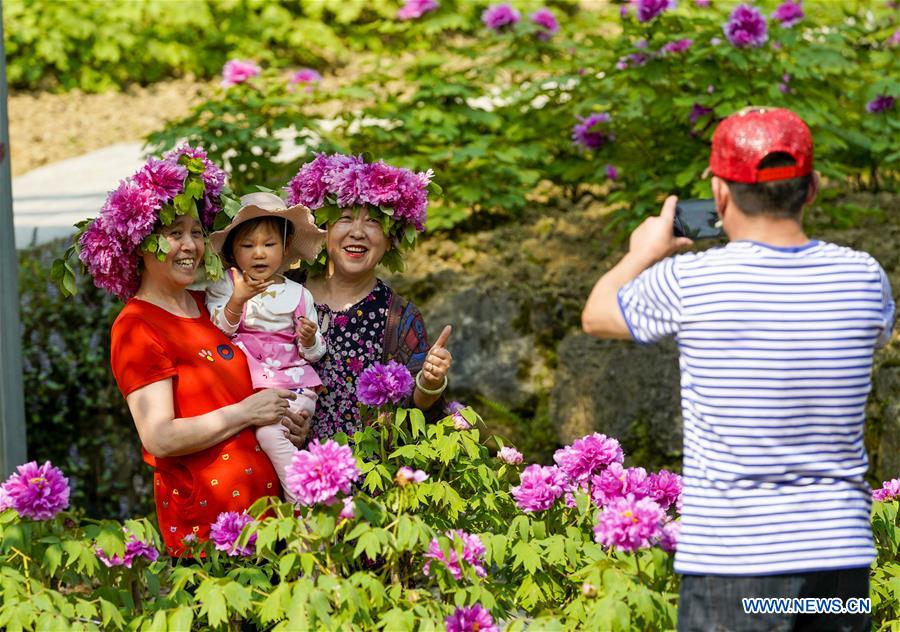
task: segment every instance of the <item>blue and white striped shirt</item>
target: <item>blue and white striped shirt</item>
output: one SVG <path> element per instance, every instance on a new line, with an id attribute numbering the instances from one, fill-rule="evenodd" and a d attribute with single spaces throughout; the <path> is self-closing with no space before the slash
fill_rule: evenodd
<path id="1" fill-rule="evenodd" d="M 867 567 L 875 558 L 870 523 L 870 490 L 864 479 L 868 464 L 863 438 L 866 399 L 870 389 L 873 351 L 890 340 L 895 308 L 886 274 L 870 255 L 816 240 L 797 248 L 777 248 L 750 241 L 738 241 L 706 252 L 685 254 L 659 262 L 619 291 L 619 305 L 634 339 L 645 344 L 673 334 L 679 344 L 684 425 L 684 491 L 681 529 L 674 569 L 683 574 L 756 575 Z"/>

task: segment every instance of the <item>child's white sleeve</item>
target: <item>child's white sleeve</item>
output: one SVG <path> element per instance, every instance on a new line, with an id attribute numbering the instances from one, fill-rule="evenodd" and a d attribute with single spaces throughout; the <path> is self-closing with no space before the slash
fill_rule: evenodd
<path id="1" fill-rule="evenodd" d="M 318 318 L 314 300 L 309 290 L 303 287 L 305 306 L 305 317 L 316 325 L 317 329 L 315 336 L 315 344 L 311 347 L 306 347 L 298 342 L 299 350 L 303 358 L 310 362 L 315 362 L 321 359 L 326 351 L 326 344 L 319 328 Z"/>
<path id="2" fill-rule="evenodd" d="M 212 284 L 207 289 L 205 299 L 212 323 L 229 337 L 234 336 L 243 317 L 236 318 L 236 322 L 230 322 L 228 316 L 225 311 L 225 307 L 232 295 L 233 291 L 233 285 L 231 280 L 229 271 L 226 270 L 224 277 Z"/>

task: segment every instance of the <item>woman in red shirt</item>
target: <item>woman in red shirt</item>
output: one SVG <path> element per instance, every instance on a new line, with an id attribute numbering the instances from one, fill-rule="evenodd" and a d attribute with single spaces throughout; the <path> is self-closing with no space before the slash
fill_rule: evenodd
<path id="1" fill-rule="evenodd" d="M 202 264 L 210 277 L 222 271 L 217 257 L 204 257 L 207 234 L 226 205 L 223 192 L 226 173 L 209 160 L 204 150 L 184 145 L 158 159 L 153 158 L 110 193 L 97 218 L 85 222 L 63 261 L 54 262 L 53 273 L 66 293 L 73 286 L 71 258 L 75 253 L 96 286 L 128 301 L 111 328 L 111 363 L 115 379 L 128 404 L 141 439 L 145 461 L 154 469 L 154 488 L 158 520 L 167 549 L 174 556 L 184 552 L 184 538 L 207 539 L 211 525 L 223 511 L 243 511 L 261 497 L 280 494 L 280 485 L 270 462 L 254 438 L 253 427 L 282 422 L 294 443 L 302 447 L 309 429 L 309 413 L 292 413 L 287 402 L 295 397 L 289 390 L 271 389 L 253 393 L 246 358 L 211 322 L 201 294 L 187 291 Z"/>

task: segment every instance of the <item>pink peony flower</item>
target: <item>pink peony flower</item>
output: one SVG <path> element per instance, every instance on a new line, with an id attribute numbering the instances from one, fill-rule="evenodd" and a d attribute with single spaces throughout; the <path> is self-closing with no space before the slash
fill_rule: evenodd
<path id="1" fill-rule="evenodd" d="M 523 463 L 523 454 L 511 446 L 504 446 L 497 452 L 497 458 L 503 463 L 510 465 L 519 465 Z"/>
<path id="2" fill-rule="evenodd" d="M 766 20 L 756 7 L 747 4 L 743 4 L 736 7 L 731 14 L 728 21 L 723 26 L 724 33 L 733 46 L 738 48 L 762 46 L 768 39 Z"/>
<path id="3" fill-rule="evenodd" d="M 407 466 L 402 466 L 397 472 L 395 478 L 396 484 L 401 487 L 414 483 L 421 483 L 429 478 L 428 474 L 422 470 L 414 470 Z"/>
<path id="4" fill-rule="evenodd" d="M 640 467 L 624 469 L 620 463 L 612 463 L 598 475 L 593 476 L 591 480 L 591 496 L 595 504 L 602 507 L 618 498 L 629 495 L 637 499 L 641 499 L 650 495 L 652 490 L 649 478 L 645 469 Z"/>
<path id="5" fill-rule="evenodd" d="M 429 575 L 432 560 L 442 563 L 450 572 L 454 579 L 458 581 L 462 576 L 462 569 L 460 561 L 464 561 L 473 567 L 480 578 L 486 576 L 486 571 L 483 565 L 484 561 L 485 548 L 479 536 L 469 534 L 462 530 L 456 530 L 449 531 L 445 534 L 450 540 L 450 551 L 446 556 L 442 550 L 438 538 L 434 538 L 430 543 L 428 552 L 423 556 L 428 559 L 423 568 L 424 575 Z M 456 550 L 456 541 L 462 544 L 462 557 L 460 558 Z"/>
<path id="6" fill-rule="evenodd" d="M 397 19 L 402 20 L 409 20 L 416 19 L 427 13 L 435 10 L 439 8 L 439 3 L 435 0 L 406 0 L 404 5 L 396 14 Z"/>
<path id="7" fill-rule="evenodd" d="M 780 22 L 781 28 L 789 28 L 797 24 L 803 19 L 804 13 L 800 2 L 795 2 L 792 0 L 785 0 L 782 4 L 778 6 L 774 13 L 772 14 L 772 18 Z"/>
<path id="8" fill-rule="evenodd" d="M 650 21 L 665 11 L 671 9 L 675 8 L 675 0 L 637 0 L 637 17 L 639 22 L 646 22 Z"/>
<path id="9" fill-rule="evenodd" d="M 708 8 L 710 5 L 710 0 L 694 0 L 695 5 L 699 8 Z"/>
<path id="10" fill-rule="evenodd" d="M 561 470 L 574 482 L 580 484 L 587 483 L 593 475 L 598 473 L 612 463 L 622 463 L 624 456 L 618 440 L 599 433 L 595 433 L 575 441 L 571 446 L 555 451 L 554 460 Z"/>
<path id="11" fill-rule="evenodd" d="M 532 22 L 539 26 L 541 30 L 538 32 L 537 37 L 542 40 L 548 40 L 560 30 L 559 24 L 554 15 L 548 8 L 542 8 L 530 15 Z"/>
<path id="12" fill-rule="evenodd" d="M 79 258 L 85 265 L 96 287 L 103 289 L 125 301 L 136 293 L 140 284 L 137 249 L 133 248 L 123 252 L 121 240 L 110 234 L 105 228 L 103 216 L 93 221 L 86 231 L 81 236 L 79 242 Z"/>
<path id="13" fill-rule="evenodd" d="M 381 161 L 367 165 L 364 174 L 363 193 L 361 197 L 364 202 L 376 206 L 390 206 L 400 199 L 403 180 L 405 173 L 403 169 L 391 166 Z"/>
<path id="14" fill-rule="evenodd" d="M 331 504 L 339 492 L 350 493 L 352 484 L 360 475 L 351 447 L 340 445 L 331 439 L 322 444 L 316 438 L 306 450 L 302 450 L 295 453 L 287 470 L 286 486 L 296 498 L 299 505 L 310 506 L 319 503 Z"/>
<path id="15" fill-rule="evenodd" d="M 595 113 L 586 117 L 576 116 L 579 121 L 572 129 L 572 139 L 574 144 L 581 147 L 586 150 L 597 150 L 604 145 L 610 135 L 598 128 L 599 124 L 610 122 L 610 116 L 606 113 Z"/>
<path id="16" fill-rule="evenodd" d="M 675 552 L 677 549 L 677 544 L 681 529 L 681 523 L 673 520 L 665 523 L 662 528 L 661 531 L 658 544 L 664 551 L 671 552 Z"/>
<path id="17" fill-rule="evenodd" d="M 14 509 L 20 516 L 38 520 L 46 520 L 51 519 L 68 506 L 70 490 L 67 479 L 60 470 L 47 461 L 39 467 L 35 460 L 17 467 L 17 472 L 12 474 L 2 485 L 5 496 L 4 504 Z"/>
<path id="18" fill-rule="evenodd" d="M 343 500 L 343 506 L 339 514 L 339 518 L 346 520 L 352 520 L 356 518 L 355 509 L 355 504 L 352 498 L 346 496 Z"/>
<path id="19" fill-rule="evenodd" d="M 261 67 L 251 61 L 247 60 L 232 59 L 224 65 L 222 74 L 223 78 L 221 82 L 221 87 L 229 87 L 243 83 L 252 78 L 258 76 L 261 72 Z"/>
<path id="20" fill-rule="evenodd" d="M 500 632 L 500 628 L 494 622 L 489 611 L 477 603 L 470 607 L 457 607 L 453 614 L 445 618 L 446 632 Z"/>
<path id="21" fill-rule="evenodd" d="M 900 29 L 897 29 L 888 39 L 885 43 L 887 47 L 892 47 L 900 45 Z"/>
<path id="22" fill-rule="evenodd" d="M 460 413 L 456 413 L 451 416 L 454 422 L 454 428 L 459 431 L 467 430 L 471 428 L 471 425 Z"/>
<path id="23" fill-rule="evenodd" d="M 649 498 L 636 499 L 632 494 L 617 498 L 604 507 L 598 517 L 598 522 L 594 529 L 595 541 L 607 547 L 615 547 L 626 551 L 630 551 L 651 546 L 653 541 L 660 537 L 665 513 L 657 503 Z"/>
<path id="24" fill-rule="evenodd" d="M 650 474 L 648 478 L 649 490 L 649 496 L 655 500 L 663 509 L 667 509 L 672 505 L 677 503 L 682 493 L 682 477 L 666 470 L 660 470 L 658 473 Z"/>
<path id="25" fill-rule="evenodd" d="M 210 527 L 210 540 L 214 543 L 217 550 L 227 552 L 228 555 L 233 557 L 240 556 L 244 557 L 252 555 L 255 551 L 255 544 L 258 536 L 254 532 L 248 539 L 246 546 L 239 546 L 238 541 L 245 527 L 253 522 L 253 518 L 247 514 L 232 511 L 220 513 L 216 521 Z"/>
<path id="26" fill-rule="evenodd" d="M 162 159 L 177 162 L 184 156 L 202 161 L 204 168 L 201 178 L 204 184 L 204 195 L 202 200 L 198 202 L 201 222 L 206 229 L 211 229 L 216 215 L 222 206 L 221 195 L 227 175 L 225 171 L 208 159 L 206 151 L 201 148 L 184 145 L 165 154 Z"/>
<path id="27" fill-rule="evenodd" d="M 153 189 L 141 187 L 135 180 L 127 179 L 121 182 L 118 188 L 111 192 L 101 210 L 104 225 L 112 236 L 118 237 L 121 241 L 123 249 L 130 250 L 139 246 L 145 237 L 151 233 L 158 218 L 161 205 L 159 197 Z"/>
<path id="28" fill-rule="evenodd" d="M 489 28 L 498 32 L 505 28 L 511 27 L 520 21 L 520 13 L 508 4 L 500 4 L 488 7 L 482 14 L 482 22 Z"/>
<path id="29" fill-rule="evenodd" d="M 567 481 L 566 476 L 558 467 L 533 464 L 527 467 L 520 475 L 520 485 L 512 488 L 511 493 L 515 499 L 518 507 L 525 512 L 541 511 L 549 509 L 560 496 L 564 495 Z"/>
<path id="30" fill-rule="evenodd" d="M 414 381 L 408 369 L 403 365 L 392 360 L 385 364 L 375 363 L 362 372 L 357 382 L 357 399 L 366 406 L 379 407 L 385 405 L 388 401 L 398 405 L 412 393 L 414 386 Z"/>
<path id="31" fill-rule="evenodd" d="M 295 177 L 291 180 L 286 188 L 289 194 L 288 203 L 292 205 L 301 204 L 313 210 L 322 207 L 329 187 L 323 178 L 331 163 L 328 156 L 324 154 L 317 154 L 313 160 L 303 165 Z"/>
<path id="32" fill-rule="evenodd" d="M 11 499 L 3 486 L 0 486 L 0 512 L 2 512 L 13 507 Z"/>
<path id="33" fill-rule="evenodd" d="M 688 38 L 684 38 L 666 44 L 663 48 L 664 53 L 673 54 L 677 54 L 685 51 L 691 47 L 693 43 L 693 40 Z"/>
<path id="34" fill-rule="evenodd" d="M 883 487 L 872 492 L 872 496 L 873 500 L 881 502 L 888 502 L 900 498 L 900 479 L 891 479 L 893 480 L 883 482 Z"/>
<path id="35" fill-rule="evenodd" d="M 126 538 L 124 556 L 114 555 L 110 557 L 99 547 L 95 545 L 95 552 L 97 556 L 106 567 L 123 566 L 127 568 L 131 568 L 135 559 L 143 558 L 149 562 L 153 562 L 157 560 L 159 556 L 159 552 L 151 542 L 138 541 L 133 534 L 125 530 L 127 535 Z"/>
<path id="36" fill-rule="evenodd" d="M 159 199 L 160 203 L 165 204 L 183 191 L 184 183 L 188 173 L 185 167 L 174 162 L 166 160 L 159 160 L 151 157 L 140 171 L 134 177 L 134 181 L 142 188 L 153 192 Z"/>
<path id="37" fill-rule="evenodd" d="M 317 83 L 322 80 L 322 75 L 316 70 L 309 68 L 302 68 L 291 75 L 289 82 L 295 85 L 299 84 L 302 85 L 307 85 L 308 88 L 311 88 L 311 84 Z"/>

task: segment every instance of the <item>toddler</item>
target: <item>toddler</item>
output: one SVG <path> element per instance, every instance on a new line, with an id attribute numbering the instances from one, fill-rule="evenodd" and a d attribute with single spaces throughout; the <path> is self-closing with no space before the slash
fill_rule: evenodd
<path id="1" fill-rule="evenodd" d="M 321 381 L 309 363 L 319 360 L 325 354 L 325 345 L 318 328 L 317 315 L 312 295 L 303 285 L 285 278 L 281 273 L 299 259 L 312 260 L 318 255 L 325 234 L 315 226 L 307 208 L 299 204 L 290 208 L 275 194 L 261 192 L 242 196 L 240 209 L 227 228 L 210 235 L 210 243 L 226 264 L 226 275 L 207 289 L 206 302 L 213 323 L 234 341 L 246 355 L 254 388 L 286 388 L 297 394 L 290 407 L 296 412 L 307 410 L 312 417 Z M 256 438 L 276 469 L 289 503 L 296 500 L 285 485 L 286 470 L 296 450 L 279 423 L 256 428 Z"/>

